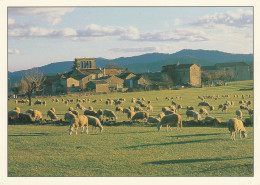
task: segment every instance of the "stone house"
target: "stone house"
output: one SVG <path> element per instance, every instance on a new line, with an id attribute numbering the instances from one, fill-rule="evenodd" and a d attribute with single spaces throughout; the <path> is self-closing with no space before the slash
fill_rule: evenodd
<path id="1" fill-rule="evenodd" d="M 86 85 L 87 90 L 90 91 L 98 93 L 105 93 L 109 92 L 109 85 L 106 81 L 102 80 L 93 80 L 89 82 Z"/>
<path id="2" fill-rule="evenodd" d="M 200 66 L 199 66 L 195 64 L 175 64 L 171 65 L 163 66 L 162 70 L 161 72 L 169 76 L 173 82 L 174 85 L 186 85 L 197 86 L 201 86 L 201 73 Z"/>
<path id="3" fill-rule="evenodd" d="M 123 88 L 124 82 L 124 80 L 116 76 L 105 76 L 98 79 L 103 80 L 109 84 L 109 87 L 110 91 L 117 91 Z"/>
<path id="4" fill-rule="evenodd" d="M 137 75 L 133 77 L 124 81 L 126 82 L 124 83 L 127 88 L 136 88 L 138 89 L 143 88 L 147 88 L 148 86 L 153 85 L 141 75 Z"/>

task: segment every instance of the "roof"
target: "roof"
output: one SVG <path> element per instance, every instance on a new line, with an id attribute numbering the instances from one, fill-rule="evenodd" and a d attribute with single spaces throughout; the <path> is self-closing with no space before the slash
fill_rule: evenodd
<path id="1" fill-rule="evenodd" d="M 197 65 L 193 63 L 194 64 L 178 64 L 180 65 L 174 64 L 163 66 L 165 68 L 169 67 L 173 69 L 175 69 L 179 68 L 177 69 L 182 68 L 189 68 L 193 65 Z"/>
<path id="2" fill-rule="evenodd" d="M 202 66 L 201 69 L 205 71 L 206 70 L 215 70 L 219 69 L 215 66 Z"/>
<path id="3" fill-rule="evenodd" d="M 129 75 L 131 74 L 136 75 L 133 73 L 124 73 L 117 75 L 119 78 L 124 79 Z"/>
<path id="4" fill-rule="evenodd" d="M 227 67 L 242 66 L 249 66 L 247 63 L 243 62 L 229 62 L 227 63 L 218 63 L 214 65 L 217 67 Z"/>
<path id="5" fill-rule="evenodd" d="M 121 69 L 109 69 L 105 68 L 103 69 L 105 74 L 121 74 Z"/>

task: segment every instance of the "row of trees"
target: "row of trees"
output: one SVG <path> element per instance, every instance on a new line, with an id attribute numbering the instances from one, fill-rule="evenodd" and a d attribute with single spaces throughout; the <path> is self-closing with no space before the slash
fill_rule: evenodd
<path id="1" fill-rule="evenodd" d="M 29 100 L 29 104 L 31 107 L 31 100 L 33 93 L 39 90 L 44 80 L 44 78 L 43 73 L 39 72 L 38 69 L 33 69 L 25 73 L 24 77 L 21 79 L 20 83 L 15 83 L 11 88 L 12 92 L 17 95 L 18 94 L 20 94 L 27 95 Z"/>
<path id="2" fill-rule="evenodd" d="M 201 81 L 208 84 L 212 84 L 213 81 L 221 81 L 225 83 L 225 82 L 230 81 L 235 77 L 235 72 L 232 70 L 227 71 L 217 70 L 219 71 L 215 71 L 209 72 L 203 71 L 201 74 Z"/>

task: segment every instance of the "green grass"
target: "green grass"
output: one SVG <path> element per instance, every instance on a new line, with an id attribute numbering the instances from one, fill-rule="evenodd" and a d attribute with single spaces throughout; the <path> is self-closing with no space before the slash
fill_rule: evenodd
<path id="1" fill-rule="evenodd" d="M 229 132 L 227 128 L 202 127 L 184 127 L 182 131 L 178 131 L 174 128 L 168 133 L 164 127 L 159 133 L 155 127 L 151 127 L 141 123 L 130 126 L 105 126 L 102 134 L 97 134 L 90 129 L 90 134 L 68 135 L 68 126 L 41 125 L 8 125 L 8 176 L 253 176 L 253 127 L 246 128 L 249 133 L 247 139 L 231 141 Z M 160 113 L 163 106 L 170 105 L 170 101 L 163 100 L 166 96 L 171 97 L 182 96 L 184 100 L 176 100 L 177 103 L 181 103 L 184 107 L 188 105 L 194 106 L 198 110 L 197 106 L 200 101 L 196 96 L 223 94 L 229 94 L 231 98 L 221 98 L 217 101 L 211 100 L 207 101 L 216 108 L 218 104 L 223 103 L 227 100 L 231 100 L 235 102 L 235 106 L 230 108 L 226 114 L 216 110 L 209 114 L 225 120 L 235 117 L 235 110 L 239 108 L 238 102 L 241 98 L 241 94 L 248 94 L 253 95 L 253 91 L 240 91 L 238 89 L 253 88 L 253 81 L 247 81 L 247 83 L 243 82 L 221 87 L 199 88 L 142 92 L 132 93 L 119 93 L 86 97 L 82 95 L 80 98 L 90 98 L 91 100 L 103 98 L 103 102 L 83 104 L 85 107 L 92 106 L 96 109 L 102 108 L 103 109 L 108 108 L 114 110 L 115 106 L 105 105 L 104 100 L 108 98 L 123 97 L 128 101 L 122 106 L 125 107 L 132 105 L 130 102 L 131 97 L 144 97 L 148 100 L 151 100 L 155 111 L 150 114 L 154 116 Z M 60 118 L 62 118 L 68 107 L 61 103 L 52 103 L 51 98 L 47 98 L 47 107 L 41 106 L 31 106 L 18 104 L 23 113 L 30 108 L 41 110 L 45 119 L 47 111 L 50 107 L 55 107 L 57 113 Z M 16 106 L 13 101 L 8 101 L 8 109 L 11 110 Z M 117 114 L 119 118 L 119 122 L 126 120 L 126 116 L 122 114 Z M 185 121 L 185 110 L 181 110 L 180 113 Z M 245 118 L 249 117 L 246 111 L 243 111 Z M 234 98 L 233 94 L 240 95 L 240 98 Z M 155 96 L 159 97 L 160 101 L 155 101 Z M 69 105 L 75 108 L 76 103 Z M 246 99 L 253 101 L 252 97 Z M 83 110 L 79 112 L 83 115 Z"/>

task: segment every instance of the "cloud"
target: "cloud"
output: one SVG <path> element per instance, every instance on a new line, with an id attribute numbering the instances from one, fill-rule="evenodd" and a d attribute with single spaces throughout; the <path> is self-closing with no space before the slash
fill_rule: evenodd
<path id="1" fill-rule="evenodd" d="M 73 12 L 74 8 L 8 8 L 8 14 L 9 16 L 16 15 L 21 16 L 32 15 L 39 16 L 45 21 L 52 25 L 56 25 L 57 24 L 62 20 L 61 17 L 67 13 Z"/>
<path id="2" fill-rule="evenodd" d="M 173 22 L 174 26 L 179 26 L 181 24 L 181 20 L 177 18 L 176 19 L 175 18 Z"/>
<path id="3" fill-rule="evenodd" d="M 235 11 L 229 11 L 225 13 L 216 13 L 212 15 L 206 15 L 192 22 L 191 25 L 207 27 L 208 28 L 213 28 L 219 25 L 223 25 L 232 27 L 236 27 L 240 28 L 244 27 L 248 27 L 252 26 L 253 22 L 253 11 L 251 10 L 247 10 L 239 9 Z"/>
<path id="4" fill-rule="evenodd" d="M 140 47 L 138 48 L 114 48 L 110 49 L 111 51 L 116 52 L 154 52 L 159 50 L 159 48 L 157 47 Z"/>
<path id="5" fill-rule="evenodd" d="M 8 49 L 8 54 L 20 54 L 20 51 L 17 49 Z"/>

